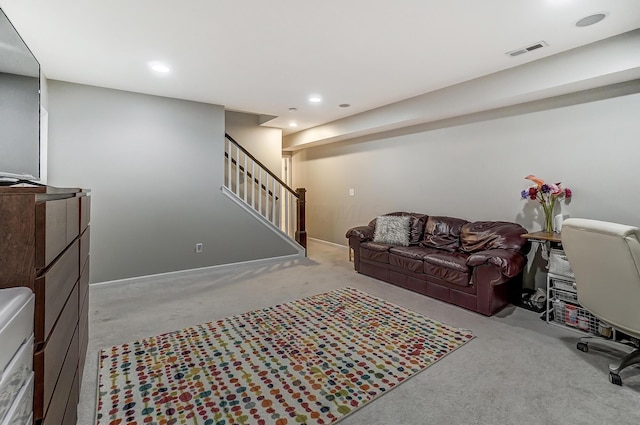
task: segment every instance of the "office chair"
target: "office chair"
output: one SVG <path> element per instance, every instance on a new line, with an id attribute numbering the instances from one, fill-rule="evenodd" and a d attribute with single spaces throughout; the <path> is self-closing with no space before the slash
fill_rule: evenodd
<path id="1" fill-rule="evenodd" d="M 609 381 L 621 386 L 620 371 L 629 366 L 640 362 L 640 350 L 637 343 L 640 338 L 640 229 L 636 227 L 602 221 L 574 218 L 569 218 L 562 223 L 561 237 L 563 248 L 574 273 L 578 302 L 596 318 L 609 324 L 615 329 L 629 336 L 631 344 L 636 348 L 617 363 L 609 366 Z M 583 352 L 588 351 L 588 341 L 608 342 L 615 344 L 621 343 L 591 336 L 581 338 L 576 347 Z"/>

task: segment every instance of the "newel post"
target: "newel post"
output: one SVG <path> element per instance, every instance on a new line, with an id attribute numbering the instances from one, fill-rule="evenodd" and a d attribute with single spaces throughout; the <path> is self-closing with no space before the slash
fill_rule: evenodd
<path id="1" fill-rule="evenodd" d="M 296 206 L 296 224 L 295 239 L 300 245 L 304 247 L 306 253 L 307 243 L 307 237 L 305 217 L 306 215 L 306 188 L 297 188 L 296 191 L 297 195 Z"/>

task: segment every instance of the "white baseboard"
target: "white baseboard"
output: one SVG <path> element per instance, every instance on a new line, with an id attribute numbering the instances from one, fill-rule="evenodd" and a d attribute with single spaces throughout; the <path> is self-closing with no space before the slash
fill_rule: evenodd
<path id="1" fill-rule="evenodd" d="M 182 270 L 134 277 L 94 283 L 90 283 L 90 286 L 101 286 L 139 283 L 142 281 L 163 277 L 172 276 L 186 275 L 199 272 L 208 271 L 229 269 L 247 265 L 256 265 L 288 261 L 302 259 L 306 257 L 292 253 L 291 255 L 244 261 L 240 262 L 217 265 L 191 269 Z"/>
<path id="2" fill-rule="evenodd" d="M 346 245 L 338 244 L 336 243 L 320 239 L 308 237 L 308 240 L 312 240 L 315 242 L 324 244 L 336 247 L 347 249 L 349 247 Z"/>

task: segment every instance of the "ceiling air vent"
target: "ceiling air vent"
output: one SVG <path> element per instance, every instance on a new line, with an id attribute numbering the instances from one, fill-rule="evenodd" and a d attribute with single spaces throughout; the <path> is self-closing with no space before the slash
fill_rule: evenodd
<path id="1" fill-rule="evenodd" d="M 511 51 L 506 53 L 506 55 L 514 57 L 543 47 L 548 46 L 547 42 L 541 41 L 531 45 Z"/>

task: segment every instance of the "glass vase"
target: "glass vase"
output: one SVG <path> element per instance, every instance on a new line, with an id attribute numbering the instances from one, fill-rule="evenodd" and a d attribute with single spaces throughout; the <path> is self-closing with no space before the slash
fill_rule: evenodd
<path id="1" fill-rule="evenodd" d="M 554 232 L 553 225 L 553 212 L 555 205 L 556 201 L 556 197 L 551 197 L 549 201 L 541 203 L 543 208 L 545 219 L 543 231 L 547 232 L 552 233 Z"/>
<path id="2" fill-rule="evenodd" d="M 545 224 L 544 231 L 547 232 L 552 233 L 554 232 L 553 225 L 553 219 L 552 214 L 550 210 L 545 210 Z"/>

